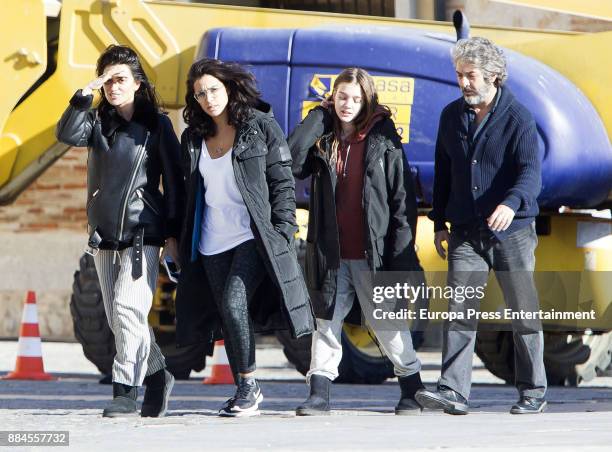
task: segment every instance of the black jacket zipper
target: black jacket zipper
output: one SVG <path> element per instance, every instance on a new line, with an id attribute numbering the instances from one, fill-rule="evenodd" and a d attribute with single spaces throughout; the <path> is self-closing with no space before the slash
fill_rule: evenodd
<path id="1" fill-rule="evenodd" d="M 149 207 L 155 214 L 159 216 L 160 215 L 160 211 L 147 199 L 146 194 L 143 189 L 139 189 L 138 188 L 137 193 L 139 197 L 147 207 Z"/>
<path id="2" fill-rule="evenodd" d="M 117 238 L 118 241 L 121 241 L 122 237 L 125 220 L 125 216 L 127 208 L 129 198 L 136 178 L 136 175 L 144 158 L 146 150 L 146 147 L 150 134 L 148 130 L 144 142 L 140 149 L 136 161 L 131 174 L 130 180 L 125 193 L 123 201 L 123 205 L 121 211 L 119 227 Z"/>
<path id="3" fill-rule="evenodd" d="M 90 208 L 95 199 L 99 193 L 100 191 L 100 189 L 96 189 L 93 193 L 91 198 L 88 202 L 86 206 L 86 212 L 89 211 Z"/>

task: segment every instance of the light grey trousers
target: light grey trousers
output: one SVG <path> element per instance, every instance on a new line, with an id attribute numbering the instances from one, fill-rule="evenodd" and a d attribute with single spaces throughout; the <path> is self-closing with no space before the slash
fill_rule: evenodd
<path id="1" fill-rule="evenodd" d="M 148 316 L 156 287 L 159 268 L 159 247 L 144 245 L 143 250 L 143 272 L 141 277 L 135 280 L 132 276 L 132 247 L 117 252 L 109 250 L 99 250 L 94 260 L 100 283 L 107 320 L 115 338 L 116 352 L 112 369 L 112 378 L 114 382 L 132 386 L 141 386 L 145 377 L 165 368 L 165 359 L 159 347 L 156 343 L 153 331 L 148 322 Z"/>
<path id="2" fill-rule="evenodd" d="M 309 384 L 311 375 L 315 374 L 324 376 L 332 380 L 338 377 L 338 369 L 342 356 L 341 336 L 343 321 L 350 311 L 356 294 L 364 312 L 371 312 L 371 307 L 366 303 L 372 304 L 373 286 L 368 264 L 365 260 L 354 260 L 342 259 L 338 270 L 335 306 L 332 320 L 317 319 L 317 329 L 313 334 L 312 341 L 310 370 L 305 378 Z M 421 364 L 415 352 L 407 322 L 404 330 L 380 328 L 381 324 L 374 324 L 370 325 L 374 332 L 382 350 L 394 365 L 394 372 L 397 377 L 412 375 L 420 371 Z"/>

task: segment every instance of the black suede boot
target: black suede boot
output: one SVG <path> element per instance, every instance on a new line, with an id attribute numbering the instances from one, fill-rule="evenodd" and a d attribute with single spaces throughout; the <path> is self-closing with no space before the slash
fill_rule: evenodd
<path id="1" fill-rule="evenodd" d="M 141 417 L 161 417 L 165 415 L 167 409 L 169 397 L 175 381 L 174 377 L 167 370 L 162 369 L 144 379 L 144 383 L 146 387 L 143 403 L 141 409 Z"/>
<path id="2" fill-rule="evenodd" d="M 419 389 L 425 389 L 420 377 L 420 373 L 418 373 L 408 376 L 402 377 L 398 377 L 398 381 L 401 389 L 401 396 L 397 406 L 395 408 L 395 415 L 417 415 L 421 414 L 422 408 L 415 398 L 415 394 Z"/>
<path id="3" fill-rule="evenodd" d="M 103 411 L 103 417 L 129 417 L 137 415 L 137 405 L 136 401 L 138 393 L 137 391 L 137 387 L 121 384 L 122 383 L 113 382 L 113 400 Z"/>
<path id="4" fill-rule="evenodd" d="M 314 374 L 310 378 L 310 395 L 306 401 L 296 408 L 296 415 L 301 416 L 324 415 L 330 415 L 330 407 L 329 403 L 331 380 L 323 376 Z"/>

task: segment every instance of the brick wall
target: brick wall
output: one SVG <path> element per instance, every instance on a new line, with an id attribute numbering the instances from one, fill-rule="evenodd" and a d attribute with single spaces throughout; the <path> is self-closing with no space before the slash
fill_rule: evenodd
<path id="1" fill-rule="evenodd" d="M 78 261 L 86 241 L 86 171 L 87 149 L 73 147 L 40 176 L 10 205 L 0 207 L 0 264 L 0 337 L 14 338 L 18 336 L 24 296 L 27 290 L 35 290 L 37 294 L 40 330 L 43 339 L 62 340 L 74 340 L 69 305 L 73 273 L 78 267 Z"/>
<path id="2" fill-rule="evenodd" d="M 31 232 L 61 230 L 85 231 L 87 222 L 85 210 L 86 198 L 86 169 L 87 151 L 83 148 L 72 148 L 54 164 L 17 198 L 13 204 L 0 207 L 0 232 Z"/>

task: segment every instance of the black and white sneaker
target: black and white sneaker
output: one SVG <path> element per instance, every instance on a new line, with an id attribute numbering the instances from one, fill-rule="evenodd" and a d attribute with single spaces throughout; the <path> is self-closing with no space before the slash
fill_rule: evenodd
<path id="1" fill-rule="evenodd" d="M 264 399 L 259 385 L 254 378 L 242 378 L 238 386 L 236 393 L 233 398 L 228 400 L 219 411 L 219 416 L 228 417 L 246 417 L 255 416 L 260 414 L 259 408 L 259 404 Z"/>
<path id="2" fill-rule="evenodd" d="M 226 400 L 221 407 L 219 411 L 219 413 L 222 411 L 228 410 L 230 406 L 234 403 L 235 397 L 236 396 L 232 396 L 232 397 Z"/>

